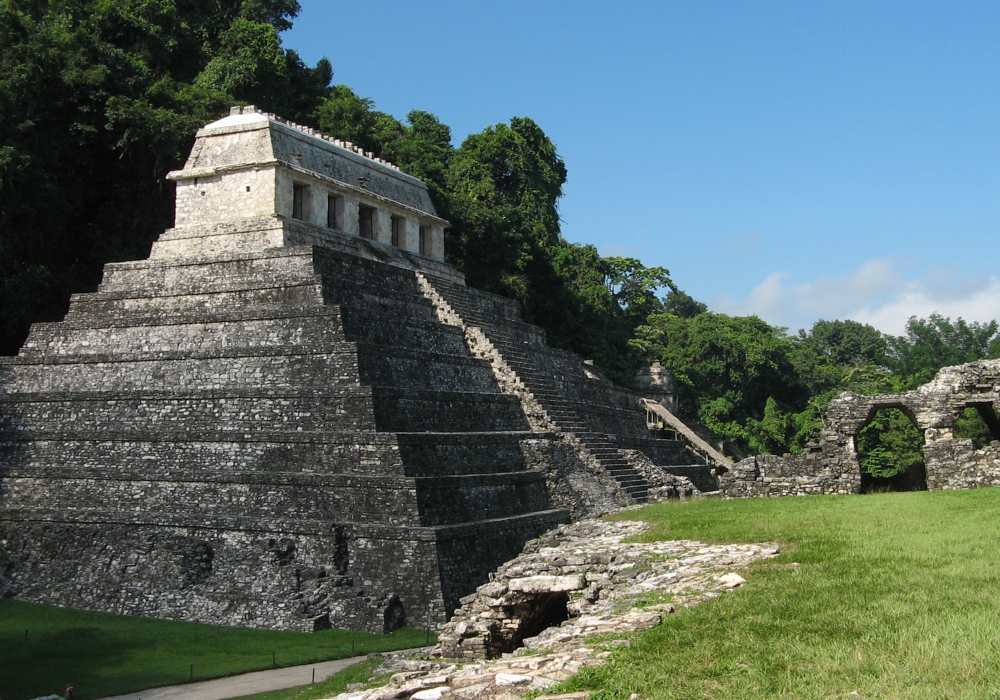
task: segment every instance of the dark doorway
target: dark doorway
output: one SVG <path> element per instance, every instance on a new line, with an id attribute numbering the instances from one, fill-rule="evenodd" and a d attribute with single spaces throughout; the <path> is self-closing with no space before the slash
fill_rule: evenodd
<path id="1" fill-rule="evenodd" d="M 394 593 L 387 601 L 383 616 L 383 630 L 384 634 L 388 634 L 405 626 L 406 621 L 405 616 L 405 611 L 401 601 Z"/>
<path id="2" fill-rule="evenodd" d="M 537 635 L 547 628 L 560 625 L 568 619 L 568 594 L 564 592 L 558 593 L 544 593 L 534 596 L 530 600 L 515 607 L 512 616 L 519 621 L 517 628 L 510 633 L 502 634 L 487 651 L 489 658 L 495 658 L 504 653 L 509 653 L 523 646 L 523 640 Z"/>
<path id="3" fill-rule="evenodd" d="M 359 233 L 360 237 L 370 240 L 375 240 L 375 209 L 363 205 L 359 205 Z"/>

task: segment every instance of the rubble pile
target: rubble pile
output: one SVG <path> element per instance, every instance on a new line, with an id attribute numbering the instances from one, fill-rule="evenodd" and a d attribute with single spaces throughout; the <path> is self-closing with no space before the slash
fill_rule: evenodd
<path id="1" fill-rule="evenodd" d="M 587 520 L 560 527 L 528 543 L 521 555 L 501 566 L 477 592 L 462 599 L 462 606 L 440 632 L 438 645 L 421 659 L 392 654 L 373 674 L 392 674 L 388 684 L 376 689 L 359 689 L 337 696 L 336 700 L 479 700 L 515 697 L 566 681 L 584 667 L 604 663 L 614 647 L 629 643 L 624 639 L 596 642 L 595 636 L 631 633 L 654 627 L 677 606 L 690 606 L 716 597 L 746 582 L 736 571 L 780 552 L 774 544 L 712 545 L 694 541 L 626 542 L 649 529 L 644 522 Z"/>

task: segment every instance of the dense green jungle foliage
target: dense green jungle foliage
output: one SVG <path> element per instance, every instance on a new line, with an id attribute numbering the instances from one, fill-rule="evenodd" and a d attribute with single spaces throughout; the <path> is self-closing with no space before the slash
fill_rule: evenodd
<path id="1" fill-rule="evenodd" d="M 401 121 L 344 85 L 331 85 L 334 71 L 326 58 L 310 68 L 279 39 L 300 10 L 295 0 L 0 0 L 0 353 L 15 354 L 32 322 L 61 320 L 71 293 L 96 289 L 104 262 L 145 257 L 153 240 L 172 223 L 173 185 L 163 180 L 166 173 L 181 166 L 198 127 L 225 114 L 231 103 L 251 103 L 364 147 L 427 182 L 439 213 L 454 224 L 447 234 L 447 257 L 467 275 L 468 284 L 520 300 L 528 320 L 545 328 L 551 343 L 593 360 L 611 380 L 627 385 L 639 363 L 657 360 L 677 374 L 684 417 L 705 425 L 742 453 L 797 451 L 818 435 L 826 405 L 838 392 L 904 391 L 927 381 L 941 366 L 1000 355 L 997 323 L 966 323 L 936 316 L 911 319 L 905 337 L 890 337 L 855 321 L 821 321 L 793 336 L 756 318 L 715 314 L 673 284 L 668 270 L 623 257 L 602 257 L 594 246 L 573 244 L 561 235 L 557 204 L 568 172 L 553 143 L 533 120 L 522 116 L 488 127 L 454 147 L 449 127 L 428 111 L 413 110 Z M 903 471 L 917 457 L 904 420 L 892 416 L 875 420 L 864 435 L 866 467 L 881 476 Z M 980 443 L 991 438 L 975 414 L 963 417 L 960 431 Z"/>

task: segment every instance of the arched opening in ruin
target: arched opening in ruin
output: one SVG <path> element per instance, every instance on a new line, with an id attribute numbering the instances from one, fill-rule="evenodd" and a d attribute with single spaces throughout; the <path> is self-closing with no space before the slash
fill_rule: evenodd
<path id="1" fill-rule="evenodd" d="M 509 653 L 523 646 L 523 640 L 536 636 L 549 627 L 559 626 L 569 618 L 568 606 L 569 596 L 564 592 L 539 593 L 525 602 L 517 605 L 512 618 L 517 624 L 516 628 L 504 632 L 488 652 L 489 658 L 495 658 L 504 653 Z"/>
<path id="2" fill-rule="evenodd" d="M 995 440 L 1000 440 L 1000 419 L 997 415 L 994 405 L 990 402 L 967 405 L 957 418 L 953 427 L 953 435 L 955 439 L 971 439 L 975 450 L 982 449 Z"/>
<path id="3" fill-rule="evenodd" d="M 927 480 L 923 449 L 924 443 L 923 431 L 918 428 L 912 415 L 902 406 L 874 407 L 866 424 L 861 429 L 856 437 L 857 454 L 861 472 L 861 493 L 887 491 L 908 491 L 927 490 Z"/>

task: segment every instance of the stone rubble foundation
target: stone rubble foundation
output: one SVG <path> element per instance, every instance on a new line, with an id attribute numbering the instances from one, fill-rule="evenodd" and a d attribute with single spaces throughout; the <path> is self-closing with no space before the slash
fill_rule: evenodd
<path id="1" fill-rule="evenodd" d="M 595 640 L 598 635 L 619 635 L 653 628 L 677 606 L 688 607 L 717 597 L 746 583 L 738 572 L 754 562 L 778 556 L 779 548 L 772 543 L 715 545 L 694 541 L 624 542 L 647 532 L 649 524 L 638 521 L 583 520 L 557 529 L 528 543 L 520 556 L 502 565 L 474 595 L 466 596 L 451 621 L 442 626 L 438 646 L 418 652 L 391 654 L 373 672 L 373 677 L 392 674 L 388 683 L 375 689 L 356 688 L 336 696 L 333 700 L 474 700 L 519 698 L 569 679 L 585 667 L 603 664 L 611 656 L 613 648 L 629 644 L 627 639 Z M 536 629 L 559 616 L 549 616 L 554 600 L 564 601 L 564 622 Z"/>

